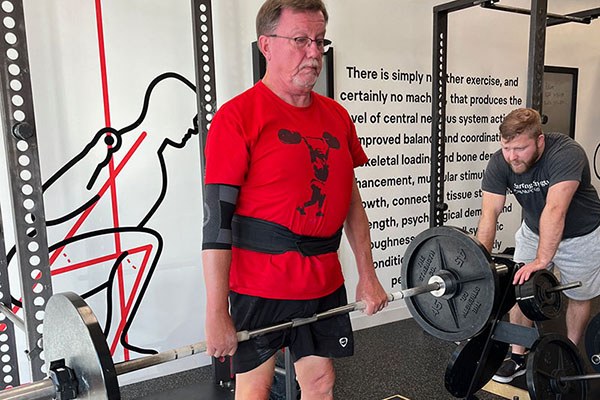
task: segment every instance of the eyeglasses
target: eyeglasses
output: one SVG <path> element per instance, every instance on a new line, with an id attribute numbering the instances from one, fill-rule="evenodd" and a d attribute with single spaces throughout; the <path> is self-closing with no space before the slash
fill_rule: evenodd
<path id="1" fill-rule="evenodd" d="M 319 50 L 324 53 L 328 50 L 332 42 L 327 39 L 312 39 L 308 37 L 302 36 L 304 37 L 289 37 L 272 34 L 267 36 L 271 37 L 287 39 L 293 41 L 296 48 L 300 50 L 304 49 L 309 46 L 314 42 Z"/>

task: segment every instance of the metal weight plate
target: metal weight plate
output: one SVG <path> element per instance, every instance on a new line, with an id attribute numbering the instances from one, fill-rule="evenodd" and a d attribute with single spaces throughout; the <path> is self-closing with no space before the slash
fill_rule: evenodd
<path id="1" fill-rule="evenodd" d="M 584 367 L 578 351 L 574 344 L 567 338 L 557 334 L 550 334 L 540 337 L 533 346 L 527 358 L 526 377 L 528 389 L 531 400 L 559 399 L 564 400 L 587 400 L 587 380 L 559 382 L 557 378 L 561 376 L 584 375 Z"/>
<path id="2" fill-rule="evenodd" d="M 429 228 L 422 232 L 409 244 L 402 263 L 402 288 L 406 289 L 427 284 L 430 278 L 442 270 L 449 271 L 456 280 L 457 288 L 453 296 L 435 297 L 428 293 L 404 299 L 408 308 L 416 322 L 426 331 L 438 338 L 450 341 L 463 341 L 480 333 L 498 310 L 499 279 L 492 265 L 489 253 L 476 239 L 460 229 L 449 226 Z"/>
<path id="3" fill-rule="evenodd" d="M 45 311 L 43 330 L 44 357 L 47 370 L 51 361 L 64 359 L 66 366 L 73 369 L 78 380 L 79 386 L 79 394 L 77 398 L 96 400 L 120 400 L 120 392 L 116 372 L 104 335 L 93 312 L 81 297 L 73 293 L 68 292 L 53 295 L 48 301 Z"/>
<path id="4" fill-rule="evenodd" d="M 464 398 L 471 394 L 473 394 L 482 388 L 487 384 L 501 365 L 508 351 L 509 344 L 490 339 L 489 333 L 490 329 L 486 329 L 479 334 L 468 341 L 461 343 L 453 353 L 445 373 L 445 386 L 449 393 L 458 398 Z"/>
<path id="5" fill-rule="evenodd" d="M 548 293 L 547 290 L 560 285 L 559 281 L 553 273 L 547 270 L 538 270 L 522 285 L 516 285 L 515 291 L 519 306 L 525 316 L 534 321 L 542 321 L 556 318 L 560 313 L 562 305 L 562 296 L 560 291 Z"/>
<path id="6" fill-rule="evenodd" d="M 596 372 L 600 372 L 600 312 L 595 317 L 591 319 L 587 326 L 585 334 L 585 347 L 588 359 L 591 365 Z"/>

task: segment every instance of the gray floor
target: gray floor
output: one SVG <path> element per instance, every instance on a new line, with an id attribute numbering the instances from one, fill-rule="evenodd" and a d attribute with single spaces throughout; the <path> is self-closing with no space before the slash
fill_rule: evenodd
<path id="1" fill-rule="evenodd" d="M 234 395 L 233 390 L 221 387 L 212 383 L 211 368 L 200 368 L 146 382 L 127 386 L 121 389 L 121 395 L 123 400 L 186 400 L 234 400 Z"/>
<path id="2" fill-rule="evenodd" d="M 366 399 L 380 400 L 396 395 L 400 395 L 413 400 L 436 400 L 455 399 L 446 390 L 444 384 L 444 375 L 451 354 L 456 347 L 456 344 L 439 340 L 424 332 L 413 320 L 410 319 L 356 332 L 356 351 L 354 357 L 336 361 L 338 376 L 335 394 L 336 399 Z M 488 400 L 501 399 L 501 397 L 481 392 L 477 397 Z"/>

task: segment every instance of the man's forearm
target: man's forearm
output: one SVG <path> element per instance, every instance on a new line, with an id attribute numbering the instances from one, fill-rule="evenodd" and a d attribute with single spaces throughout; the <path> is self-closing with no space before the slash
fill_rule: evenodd
<path id="1" fill-rule="evenodd" d="M 540 220 L 539 242 L 536 257 L 537 261 L 545 266 L 552 261 L 562 238 L 566 215 L 561 210 L 546 207 L 541 215 Z"/>
<path id="2" fill-rule="evenodd" d="M 345 228 L 345 232 L 355 257 L 357 264 L 359 277 L 363 277 L 365 273 L 375 275 L 373 267 L 372 253 L 370 248 L 371 242 L 368 220 L 364 212 L 364 210 L 360 216 L 360 211 L 356 211 L 355 215 L 349 215 L 346 221 Z"/>
<path id="3" fill-rule="evenodd" d="M 211 249 L 202 251 L 203 272 L 204 276 L 206 290 L 207 306 L 207 310 L 213 310 L 217 312 L 228 311 L 229 276 L 231 257 L 231 250 L 217 250 Z"/>
<path id="4" fill-rule="evenodd" d="M 496 234 L 496 223 L 505 203 L 505 196 L 483 191 L 482 202 L 482 213 L 479 222 L 476 237 L 490 253 L 491 252 Z"/>
<path id="5" fill-rule="evenodd" d="M 497 218 L 493 215 L 484 215 L 480 219 L 477 231 L 476 237 L 489 252 L 491 252 L 493 244 L 496 234 L 496 226 Z"/>

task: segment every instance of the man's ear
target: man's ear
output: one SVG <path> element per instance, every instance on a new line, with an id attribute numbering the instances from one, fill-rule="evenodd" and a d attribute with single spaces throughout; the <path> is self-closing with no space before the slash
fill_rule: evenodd
<path id="1" fill-rule="evenodd" d="M 544 134 L 542 134 L 537 137 L 537 144 L 538 146 L 542 146 L 545 142 L 545 138 Z"/>
<path id="2" fill-rule="evenodd" d="M 257 42 L 260 51 L 263 55 L 267 61 L 270 61 L 270 38 L 264 35 L 260 35 Z"/>

